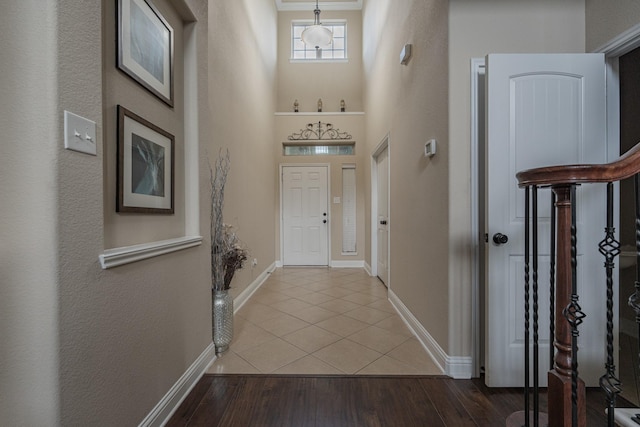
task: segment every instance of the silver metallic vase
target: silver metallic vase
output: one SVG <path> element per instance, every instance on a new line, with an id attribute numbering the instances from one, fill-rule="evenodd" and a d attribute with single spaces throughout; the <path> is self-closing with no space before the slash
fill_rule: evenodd
<path id="1" fill-rule="evenodd" d="M 213 290 L 212 306 L 213 316 L 212 314 L 213 330 L 213 342 L 215 346 L 215 350 L 217 355 L 224 353 L 228 348 L 233 337 L 233 299 L 227 290 L 221 290 L 219 291 Z"/>

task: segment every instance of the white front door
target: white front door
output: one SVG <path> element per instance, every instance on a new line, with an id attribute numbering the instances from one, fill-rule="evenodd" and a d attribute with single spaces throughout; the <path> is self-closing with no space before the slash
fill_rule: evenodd
<path id="1" fill-rule="evenodd" d="M 603 163 L 607 162 L 605 82 L 604 58 L 601 54 L 541 55 L 498 55 L 487 57 L 487 213 L 486 347 L 485 378 L 487 385 L 503 387 L 522 386 L 524 381 L 524 190 L 518 188 L 515 176 L 518 171 L 539 166 L 582 163 Z M 604 373 L 605 349 L 605 294 L 604 259 L 598 252 L 597 242 L 604 237 L 605 216 L 604 199 L 601 185 L 579 186 L 577 199 L 578 285 L 581 305 L 587 316 L 580 328 L 579 347 L 579 373 L 588 386 L 597 386 L 599 376 Z M 546 384 L 546 374 L 549 368 L 549 259 L 550 189 L 542 189 L 538 191 L 539 221 L 539 306 L 540 384 Z M 504 244 L 493 243 L 493 237 L 497 232 L 506 235 L 509 241 Z"/>
<path id="2" fill-rule="evenodd" d="M 376 157 L 377 172 L 376 176 L 377 188 L 377 212 L 378 216 L 377 221 L 377 275 L 384 284 L 388 285 L 388 247 L 389 243 L 388 236 L 388 219 L 389 215 L 388 210 L 388 202 L 389 198 L 388 191 L 388 148 L 386 148 Z"/>
<path id="3" fill-rule="evenodd" d="M 282 166 L 282 211 L 283 243 L 283 265 L 328 265 L 328 237 L 329 223 L 328 200 L 328 166 Z"/>

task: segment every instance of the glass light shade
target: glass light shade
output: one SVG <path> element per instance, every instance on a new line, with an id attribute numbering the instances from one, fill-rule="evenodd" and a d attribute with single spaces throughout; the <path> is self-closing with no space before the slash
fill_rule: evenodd
<path id="1" fill-rule="evenodd" d="M 302 41 L 307 45 L 315 46 L 313 47 L 318 48 L 322 48 L 327 47 L 331 44 L 333 37 L 332 33 L 330 29 L 322 26 L 322 25 L 317 24 L 309 26 L 302 32 L 301 37 Z"/>

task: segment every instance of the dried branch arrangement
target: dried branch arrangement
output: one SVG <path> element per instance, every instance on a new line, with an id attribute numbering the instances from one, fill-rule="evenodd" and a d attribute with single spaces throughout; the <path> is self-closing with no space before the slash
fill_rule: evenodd
<path id="1" fill-rule="evenodd" d="M 211 219 L 210 223 L 211 253 L 212 285 L 214 290 L 224 290 L 224 269 L 223 256 L 224 234 L 223 212 L 224 200 L 224 191 L 230 166 L 230 157 L 228 149 L 223 153 L 221 148 L 218 158 L 215 163 L 215 171 L 210 162 L 209 163 L 211 188 Z"/>
<path id="2" fill-rule="evenodd" d="M 228 290 L 236 270 L 242 268 L 248 256 L 247 250 L 243 246 L 233 227 L 223 223 L 224 192 L 230 165 L 230 157 L 228 149 L 224 153 L 221 149 L 214 169 L 209 161 L 211 192 L 211 216 L 210 221 L 212 288 L 217 291 Z"/>

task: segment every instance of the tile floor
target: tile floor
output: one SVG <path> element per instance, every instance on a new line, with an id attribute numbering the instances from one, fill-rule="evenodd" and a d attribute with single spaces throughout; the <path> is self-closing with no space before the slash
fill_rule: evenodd
<path id="1" fill-rule="evenodd" d="M 405 325 L 387 299 L 387 290 L 379 280 L 370 276 L 362 269 L 302 268 L 289 267 L 276 269 L 260 288 L 234 316 L 234 338 L 229 350 L 212 364 L 207 373 L 237 373 L 392 375 L 443 375 L 441 371 Z"/>

